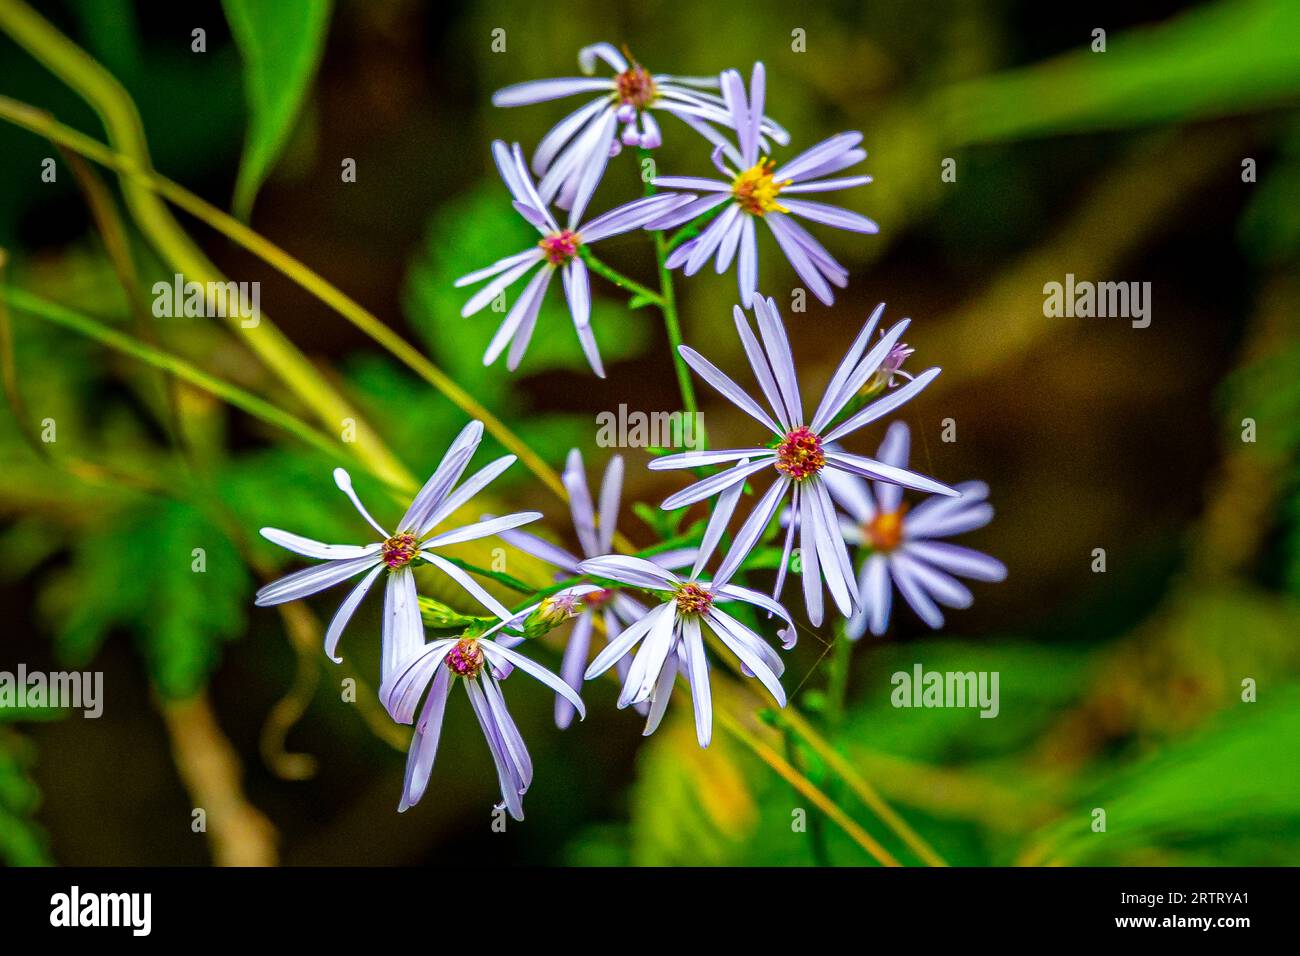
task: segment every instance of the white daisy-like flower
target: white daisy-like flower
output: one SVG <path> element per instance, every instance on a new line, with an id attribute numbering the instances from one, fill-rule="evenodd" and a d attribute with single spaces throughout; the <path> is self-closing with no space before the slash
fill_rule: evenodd
<path id="1" fill-rule="evenodd" d="M 433 641 L 387 678 L 379 691 L 382 702 L 398 723 L 413 723 L 421 696 L 425 698 L 410 746 L 399 813 L 418 803 L 426 788 L 437 753 L 447 701 L 453 684 L 459 679 L 463 684 L 492 755 L 502 791 L 503 804 L 515 820 L 523 820 L 522 798 L 532 781 L 533 766 L 524 742 L 507 709 L 500 684 L 516 668 L 537 679 L 565 698 L 581 717 L 585 717 L 585 708 L 579 695 L 557 675 L 509 647 L 522 639 L 518 635 L 495 641 L 492 636 L 509 625 L 515 625 L 540 607 L 540 603 L 529 606 L 481 633 Z M 580 585 L 555 596 L 575 600 L 596 589 Z"/>
<path id="2" fill-rule="evenodd" d="M 780 617 L 787 624 L 782 636 L 786 650 L 795 645 L 796 632 L 787 611 L 769 596 L 729 582 L 737 566 L 728 560 L 709 581 L 700 577 L 727 523 L 716 519 L 719 513 L 730 514 L 744 486 L 737 483 L 725 491 L 709 523 L 690 575 L 684 578 L 648 560 L 632 556 L 606 555 L 581 562 L 581 572 L 645 590 L 662 600 L 609 642 L 584 672 L 587 679 L 597 677 L 640 645 L 624 678 L 618 707 L 649 703 L 644 735 L 651 735 L 661 722 L 678 672 L 686 678 L 692 698 L 698 743 L 707 748 L 712 735 L 712 710 L 708 660 L 704 648 L 702 628 L 706 627 L 741 661 L 743 673 L 756 677 L 782 708 L 787 700 L 779 679 L 785 664 L 765 640 L 724 609 L 728 603 L 745 602 Z"/>
<path id="3" fill-rule="evenodd" d="M 653 459 L 648 466 L 653 470 L 707 467 L 735 462 L 729 469 L 698 481 L 666 499 L 661 506 L 671 511 L 741 486 L 750 477 L 772 469 L 777 477 L 739 529 L 718 574 L 723 579 L 735 573 L 789 493 L 791 515 L 773 597 L 780 598 L 795 534 L 799 530 L 804 599 L 809 619 L 816 627 L 823 619 L 822 578 L 841 614 L 851 618 L 859 604 L 854 575 L 825 479 L 826 471 L 840 471 L 935 494 L 957 496 L 959 492 L 935 480 L 891 464 L 830 447 L 832 443 L 897 410 L 929 384 L 941 371 L 933 367 L 834 424 L 837 418 L 883 365 L 910 322 L 906 319 L 897 323 L 867 350 L 885 304 L 875 310 L 834 373 L 813 416 L 807 425 L 790 346 L 774 299 L 757 297 L 753 306 L 762 342 L 755 336 L 745 312 L 735 306 L 734 320 L 752 369 L 768 405 L 766 409 L 694 349 L 682 345 L 680 355 L 707 383 L 769 430 L 771 441 L 764 446 L 676 454 Z M 737 499 L 722 495 L 711 518 L 726 524 Z"/>
<path id="4" fill-rule="evenodd" d="M 463 307 L 461 314 L 467 318 L 487 307 L 502 292 L 531 272 L 532 277 L 502 323 L 484 355 L 483 364 L 491 365 L 509 345 L 507 368 L 517 370 L 534 332 L 544 295 L 557 270 L 561 275 L 568 304 L 581 346 L 594 372 L 603 379 L 605 374 L 590 323 L 591 297 L 588 267 L 581 257 L 581 249 L 594 242 L 642 227 L 649 220 L 690 199 L 676 194 L 658 194 L 626 203 L 582 225 L 576 225 L 583 208 L 575 205 L 569 214 L 567 227 L 561 228 L 534 187 L 518 143 L 511 149 L 499 140 L 492 144 L 493 157 L 514 201 L 514 208 L 543 236 L 535 246 L 457 279 L 454 286 L 462 287 L 490 279 Z"/>
<path id="5" fill-rule="evenodd" d="M 482 438 L 483 424 L 473 420 L 461 432 L 391 533 L 373 518 L 357 496 L 348 473 L 340 467 L 333 472 L 337 484 L 381 539 L 368 545 L 327 544 L 270 526 L 260 532 L 267 540 L 307 557 L 323 559 L 324 563 L 290 574 L 258 590 L 255 601 L 258 606 L 271 606 L 310 596 L 363 573 L 364 577 L 345 598 L 327 628 L 324 641 L 325 653 L 337 663 L 337 643 L 353 614 L 381 573 L 387 572 L 382 627 L 382 677 L 386 679 L 425 644 L 412 564 L 420 559 L 440 569 L 493 614 L 508 620 L 512 613 L 460 567 L 438 554 L 434 549 L 494 535 L 541 518 L 541 512 L 520 512 L 434 533 L 434 529 L 516 461 L 512 454 L 498 458 L 453 490 L 466 469 Z"/>
<path id="6" fill-rule="evenodd" d="M 582 556 L 578 556 L 527 531 L 515 530 L 502 532 L 502 539 L 520 549 L 555 566 L 565 578 L 580 574 L 579 566 L 583 558 L 593 558 L 610 553 L 616 531 L 625 463 L 620 455 L 612 456 L 603 477 L 599 493 L 599 511 L 594 507 L 580 451 L 571 449 L 561 478 L 568 493 L 572 519 Z M 581 688 L 584 670 L 587 666 L 595 622 L 598 617 L 603 621 L 607 641 L 614 641 L 624 629 L 647 612 L 642 604 L 621 590 L 594 589 L 582 599 L 566 644 L 561 667 L 561 676 L 576 692 Z M 649 558 L 656 565 L 671 570 L 690 564 L 696 556 L 697 548 L 664 551 Z M 555 702 L 555 720 L 558 727 L 565 728 L 571 723 L 574 711 L 566 696 L 558 695 Z M 620 676 L 625 676 L 629 661 L 622 657 L 618 663 Z"/>
<path id="7" fill-rule="evenodd" d="M 896 484 L 865 480 L 851 474 L 831 473 L 825 476 L 832 496 L 848 516 L 840 522 L 845 540 L 859 547 L 864 557 L 859 576 L 860 610 L 847 624 L 846 636 L 856 641 L 869 629 L 876 636 L 886 633 L 890 617 L 894 586 L 926 625 L 938 630 L 945 621 L 939 605 L 962 610 L 974 602 L 972 593 L 957 577 L 990 582 L 1004 581 L 1008 570 L 1001 561 L 973 549 L 938 540 L 984 527 L 993 517 L 993 507 L 987 502 L 988 486 L 980 481 L 958 483 L 961 498 L 930 497 L 909 510 L 903 499 L 903 488 Z M 877 452 L 878 460 L 899 468 L 907 467 L 911 435 L 905 422 L 893 422 Z"/>
<path id="8" fill-rule="evenodd" d="M 619 153 L 623 145 L 655 149 L 663 142 L 655 112 L 670 113 L 706 136 L 716 135 L 709 124 L 732 125 L 733 112 L 718 94 L 706 92 L 719 87 L 719 79 L 653 74 L 606 42 L 584 46 L 578 57 L 580 68 L 588 76 L 530 81 L 506 87 L 493 95 L 492 103 L 500 108 L 527 105 L 583 94 L 599 94 L 558 123 L 540 142 L 533 158 L 533 171 L 542 178 L 537 187 L 542 199 L 565 209 L 583 209 L 600 181 L 609 158 Z M 761 134 L 785 145 L 789 134 L 766 116 L 761 124 Z M 614 71 L 614 76 L 598 78 L 592 76 L 601 60 Z"/>
<path id="9" fill-rule="evenodd" d="M 715 143 L 713 162 L 725 180 L 702 177 L 656 177 L 652 183 L 658 187 L 689 190 L 703 195 L 649 223 L 647 229 L 671 229 L 727 204 L 697 236 L 676 247 L 666 262 L 669 269 L 681 267 L 691 276 L 713 258 L 719 275 L 738 258 L 738 285 L 743 304 L 749 308 L 758 291 L 758 266 L 755 221 L 765 222 L 798 275 L 825 305 L 833 302 L 832 286 L 845 287 L 849 274 L 810 233 L 793 220 L 796 216 L 841 229 L 870 234 L 879 232 L 875 221 L 846 209 L 792 196 L 841 189 L 871 183 L 870 175 L 824 179 L 863 160 L 867 153 L 858 147 L 863 135 L 850 131 L 830 137 L 779 166 L 769 157 L 759 129 L 765 90 L 764 66 L 759 62 L 754 66 L 748 98 L 740 75 L 732 69 L 721 74 L 722 94 L 731 111 L 738 147 L 715 130 L 709 138 Z"/>

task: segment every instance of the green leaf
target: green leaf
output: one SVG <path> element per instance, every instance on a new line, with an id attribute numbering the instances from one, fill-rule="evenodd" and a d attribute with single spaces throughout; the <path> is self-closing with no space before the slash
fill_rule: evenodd
<path id="1" fill-rule="evenodd" d="M 1044 860 L 1070 864 L 1122 864 L 1149 858 L 1153 848 L 1168 848 L 1196 862 L 1282 864 L 1292 861 L 1300 838 L 1300 764 L 1292 758 L 1293 743 L 1300 735 L 1300 692 L 1284 687 L 1259 704 L 1239 704 L 1214 726 L 1100 782 L 1094 792 L 1066 818 L 1050 826 L 1042 836 L 1038 852 Z M 1106 810 L 1106 831 L 1092 831 L 1092 808 Z M 1244 845 L 1255 846 L 1256 856 L 1236 857 L 1231 850 Z"/>
<path id="2" fill-rule="evenodd" d="M 0 860 L 10 866 L 53 866 L 45 831 L 32 819 L 40 801 L 40 794 L 30 776 L 30 768 L 35 760 L 35 748 L 29 740 L 14 730 L 0 725 Z"/>
<path id="3" fill-rule="evenodd" d="M 253 589 L 241 555 L 221 530 L 198 509 L 178 501 L 154 500 L 126 512 L 76 540 L 71 565 L 51 577 L 39 600 L 46 617 L 53 622 L 60 658 L 79 668 L 90 660 L 113 628 L 121 627 L 131 631 L 146 660 L 151 677 L 162 693 L 172 697 L 187 697 L 203 687 L 220 657 L 220 645 L 242 633 Z"/>
<path id="4" fill-rule="evenodd" d="M 248 102 L 250 119 L 232 205 L 237 216 L 248 219 L 257 192 L 286 145 L 320 60 L 331 12 L 331 0 L 223 0 L 231 31 L 243 59 L 245 96 Z"/>
<path id="5" fill-rule="evenodd" d="M 936 103 L 940 121 L 957 143 L 991 142 L 1209 118 L 1268 108 L 1288 102 L 1300 91 L 1300 58 L 1296 54 L 1296 38 L 1300 31 L 1300 6 L 1292 0 L 1239 0 L 1201 5 L 1168 22 L 1109 35 L 1105 52 L 1092 52 L 1089 36 L 1081 39 L 1080 49 L 1036 65 L 963 83 L 941 93 Z"/>

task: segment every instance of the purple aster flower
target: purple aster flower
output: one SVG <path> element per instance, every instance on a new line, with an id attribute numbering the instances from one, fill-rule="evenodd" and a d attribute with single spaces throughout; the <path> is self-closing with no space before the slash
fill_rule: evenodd
<path id="1" fill-rule="evenodd" d="M 580 451 L 572 449 L 569 453 L 562 479 L 569 496 L 571 515 L 583 558 L 592 558 L 611 552 L 621 496 L 624 467 L 622 456 L 612 456 L 604 474 L 599 495 L 599 521 L 590 492 Z M 609 589 L 597 589 L 584 598 L 567 641 L 561 668 L 561 676 L 576 691 L 580 689 L 588 659 L 595 620 L 599 616 L 603 621 L 607 641 L 614 641 L 626 627 L 646 614 L 646 607 L 622 591 Z M 579 565 L 582 559 L 564 549 L 528 532 L 514 530 L 505 532 L 500 537 L 514 546 L 557 567 L 559 576 L 570 577 L 580 574 Z M 661 567 L 674 570 L 690 563 L 696 557 L 696 548 L 663 552 L 648 559 Z M 555 720 L 558 727 L 565 728 L 572 722 L 573 706 L 561 694 L 555 700 Z M 630 661 L 623 657 L 619 662 L 619 675 L 624 677 Z"/>
<path id="2" fill-rule="evenodd" d="M 662 600 L 609 642 L 585 671 L 587 680 L 599 675 L 640 645 L 624 678 L 618 707 L 649 703 L 644 735 L 655 732 L 665 712 L 677 673 L 686 679 L 692 698 L 699 746 L 708 747 L 712 730 L 711 687 L 701 628 L 706 627 L 740 660 L 744 674 L 756 677 L 783 708 L 787 700 L 779 679 L 784 669 L 783 661 L 764 639 L 726 611 L 724 606 L 738 601 L 751 604 L 782 618 L 787 625 L 781 636 L 788 650 L 797 640 L 792 620 L 781 605 L 768 596 L 729 582 L 736 566 L 728 562 L 708 582 L 699 578 L 726 525 L 711 518 L 691 572 L 685 579 L 655 563 L 633 556 L 606 555 L 581 562 L 580 571 L 649 591 Z M 744 483 L 736 483 L 725 492 L 714 514 L 734 508 Z"/>
<path id="3" fill-rule="evenodd" d="M 597 43 L 581 49 L 578 60 L 585 77 L 530 81 L 506 87 L 493 95 L 494 106 L 507 107 L 526 105 L 582 94 L 599 94 L 560 122 L 541 140 L 533 158 L 533 171 L 542 178 L 537 187 L 541 198 L 564 209 L 583 209 L 600 181 L 609 158 L 619 153 L 623 145 L 655 149 L 663 142 L 654 112 L 670 113 L 710 138 L 717 136 L 709 124 L 732 125 L 733 112 L 719 95 L 705 91 L 719 87 L 717 77 L 697 78 L 652 73 L 608 43 Z M 788 142 L 788 134 L 770 119 L 763 118 L 761 133 L 783 144 Z M 604 61 L 616 75 L 602 78 L 593 77 L 598 60 Z"/>
<path id="4" fill-rule="evenodd" d="M 742 486 L 749 477 L 771 469 L 777 477 L 742 525 L 718 573 L 723 579 L 732 575 L 755 545 L 789 491 L 791 512 L 773 598 L 780 598 L 797 528 L 799 532 L 804 598 L 810 621 L 817 627 L 823 620 L 822 577 L 842 615 L 851 617 L 859 603 L 854 577 L 824 475 L 829 471 L 840 471 L 935 494 L 956 496 L 960 493 L 939 482 L 897 466 L 830 447 L 832 443 L 900 408 L 940 373 L 934 367 L 834 423 L 894 349 L 910 320 L 898 321 L 868 352 L 867 346 L 885 307 L 883 303 L 875 310 L 834 373 L 811 420 L 806 424 L 791 350 L 774 300 L 755 297 L 754 310 L 762 342 L 755 336 L 745 312 L 735 306 L 734 319 L 745 350 L 770 412 L 696 351 L 683 345 L 679 353 L 706 382 L 769 430 L 773 437 L 766 446 L 676 454 L 654 459 L 649 466 L 652 470 L 705 467 L 735 462 L 729 469 L 696 482 L 662 502 L 663 509 L 677 509 Z M 711 519 L 726 526 L 738 496 L 722 495 Z"/>
<path id="5" fill-rule="evenodd" d="M 378 524 L 360 501 L 344 468 L 334 469 L 334 480 L 381 539 L 368 545 L 329 545 L 286 531 L 267 527 L 260 532 L 267 540 L 307 557 L 323 559 L 325 563 L 290 574 L 258 590 L 255 601 L 258 606 L 272 606 L 312 595 L 361 574 L 365 575 L 340 605 L 325 634 L 325 653 L 337 663 L 336 646 L 349 620 L 380 574 L 387 571 L 382 630 L 382 674 L 385 679 L 425 644 L 412 565 L 419 558 L 443 571 L 492 613 L 505 620 L 512 614 L 461 568 L 434 552 L 436 548 L 494 535 L 540 518 L 541 512 L 523 512 L 477 522 L 433 534 L 434 529 L 516 461 L 514 455 L 506 455 L 490 463 L 454 490 L 481 440 L 484 425 L 475 420 L 464 428 L 391 533 Z"/>
<path id="6" fill-rule="evenodd" d="M 414 725 L 399 813 L 418 803 L 424 792 L 435 760 L 447 701 L 454 681 L 460 678 L 490 749 L 499 779 L 504 806 L 515 820 L 523 820 L 522 797 L 532 781 L 532 763 L 523 740 L 506 707 L 500 684 L 516 668 L 529 674 L 569 700 L 580 716 L 585 718 L 585 709 L 580 697 L 559 677 L 506 644 L 518 644 L 519 637 L 494 641 L 491 636 L 509 624 L 515 624 L 541 606 L 535 603 L 482 633 L 433 641 L 386 678 L 379 692 L 382 702 L 396 721 Z M 556 596 L 577 598 L 594 589 L 582 585 Z M 416 722 L 416 713 L 422 695 L 426 700 Z"/>
<path id="7" fill-rule="evenodd" d="M 956 577 L 992 582 L 1004 581 L 1007 569 L 1000 561 L 976 550 L 937 540 L 983 527 L 993 518 L 993 508 L 987 503 L 988 485 L 974 481 L 957 484 L 961 498 L 931 497 L 909 510 L 903 499 L 903 489 L 896 484 L 864 480 L 854 475 L 839 473 L 826 475 L 831 494 L 848 516 L 842 523 L 843 538 L 860 547 L 865 559 L 859 574 L 860 610 L 848 623 L 846 634 L 855 641 L 869 628 L 877 637 L 887 630 L 891 608 L 892 586 L 896 586 L 909 605 L 933 629 L 942 627 L 944 619 L 938 605 L 964 610 L 973 602 L 973 595 Z M 906 423 L 892 422 L 877 453 L 878 460 L 899 468 L 907 467 L 911 434 Z"/>
<path id="8" fill-rule="evenodd" d="M 763 108 L 765 77 L 763 63 L 754 66 L 748 98 L 740 75 L 732 69 L 721 74 L 722 94 L 729 107 L 739 146 L 714 132 L 713 162 L 726 180 L 697 177 L 659 177 L 653 180 L 655 186 L 693 191 L 702 195 L 649 223 L 647 228 L 668 230 L 727 204 L 698 236 L 678 246 L 666 261 L 669 268 L 684 266 L 686 275 L 693 275 L 712 257 L 719 275 L 738 257 L 738 282 L 743 305 L 750 307 L 759 287 L 755 219 L 765 222 L 798 275 L 825 305 L 834 302 L 830 285 L 845 287 L 849 273 L 793 218 L 797 216 L 841 229 L 870 234 L 878 232 L 878 225 L 863 215 L 837 207 L 791 196 L 853 187 L 871 182 L 871 176 L 823 178 L 864 160 L 867 152 L 857 147 L 863 136 L 857 132 L 840 133 L 816 145 L 778 167 L 767 155 L 758 120 Z"/>
<path id="9" fill-rule="evenodd" d="M 591 300 L 588 269 L 580 254 L 581 247 L 608 237 L 640 228 L 649 220 L 690 199 L 677 194 L 659 194 L 624 204 L 580 226 L 574 225 L 583 210 L 577 205 L 570 211 L 567 227 L 561 229 L 534 188 L 518 143 L 511 150 L 500 140 L 493 142 L 493 154 L 501 175 L 514 198 L 513 207 L 543 236 L 536 246 L 457 279 L 456 288 L 491 279 L 464 305 L 461 315 L 467 317 L 487 307 L 501 292 L 533 271 L 532 277 L 502 323 L 484 355 L 484 365 L 491 365 L 509 344 L 507 367 L 516 370 L 532 337 L 544 295 L 557 270 L 561 273 L 567 301 L 582 348 L 594 372 L 602 378 L 605 374 L 590 323 Z"/>

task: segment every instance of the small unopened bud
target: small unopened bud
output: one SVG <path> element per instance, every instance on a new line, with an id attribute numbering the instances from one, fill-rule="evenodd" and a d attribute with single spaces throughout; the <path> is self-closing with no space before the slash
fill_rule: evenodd
<path id="1" fill-rule="evenodd" d="M 899 341 L 888 353 L 875 373 L 870 377 L 860 393 L 865 397 L 870 397 L 894 385 L 894 377 L 901 374 L 904 378 L 911 378 L 907 374 L 900 371 L 904 362 L 913 354 L 914 350 L 905 343 Z"/>
<path id="2" fill-rule="evenodd" d="M 563 623 L 581 610 L 582 605 L 574 594 L 558 594 L 547 598 L 529 615 L 524 624 L 524 633 L 526 637 L 532 639 L 543 635 Z"/>

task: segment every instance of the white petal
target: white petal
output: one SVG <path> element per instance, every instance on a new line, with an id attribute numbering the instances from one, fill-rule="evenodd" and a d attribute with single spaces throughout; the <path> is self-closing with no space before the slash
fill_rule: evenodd
<path id="1" fill-rule="evenodd" d="M 607 91 L 612 90 L 613 84 L 610 79 L 582 78 L 555 78 L 541 80 L 529 81 L 505 87 L 492 95 L 492 104 L 499 107 L 509 107 L 532 104 L 569 96 L 580 92 Z"/>
<path id="2" fill-rule="evenodd" d="M 838 425 L 827 435 L 823 436 L 824 442 L 834 442 L 869 423 L 889 414 L 907 402 L 927 386 L 940 372 L 940 368 L 931 368 L 916 376 L 904 385 L 890 391 L 884 396 L 875 400 Z"/>
<path id="3" fill-rule="evenodd" d="M 671 613 L 669 605 L 661 604 L 645 613 L 606 645 L 586 669 L 584 676 L 586 680 L 590 680 L 605 672 L 608 668 L 621 659 L 649 632 L 660 615 L 664 613 Z"/>
<path id="4" fill-rule="evenodd" d="M 374 543 L 365 546 L 357 545 L 337 545 L 327 544 L 282 530 L 267 527 L 259 530 L 262 536 L 273 543 L 307 557 L 326 560 L 339 560 L 360 557 L 378 550 L 382 544 Z"/>
<path id="5" fill-rule="evenodd" d="M 976 550 L 946 542 L 924 541 L 909 541 L 906 545 L 907 553 L 942 568 L 950 573 L 980 581 L 999 582 L 1006 579 L 1007 568 L 1001 561 Z"/>
<path id="6" fill-rule="evenodd" d="M 328 627 L 324 640 L 324 649 L 327 656 L 336 663 L 341 663 L 341 658 L 337 656 L 337 645 L 348 622 L 383 568 L 384 564 L 377 564 L 349 594 L 337 610 Z"/>
<path id="7" fill-rule="evenodd" d="M 423 543 L 423 547 L 444 546 L 482 538 L 535 521 L 543 517 L 541 512 L 522 512 L 480 521 L 444 532 L 429 539 Z"/>
<path id="8" fill-rule="evenodd" d="M 671 510 L 691 504 L 709 497 L 722 491 L 758 472 L 773 467 L 774 456 L 743 466 L 734 466 L 721 473 L 699 480 L 666 499 L 660 506 L 665 510 Z"/>
<path id="9" fill-rule="evenodd" d="M 787 698 L 779 679 L 766 662 L 740 635 L 743 625 L 719 609 L 712 607 L 706 619 L 717 636 L 760 681 L 772 695 L 780 707 L 786 707 Z"/>
<path id="10" fill-rule="evenodd" d="M 677 575 L 643 558 L 625 555 L 606 555 L 588 559 L 580 563 L 579 568 L 582 573 L 610 579 L 634 586 L 656 590 L 671 590 L 682 581 Z"/>
<path id="11" fill-rule="evenodd" d="M 255 604 L 262 607 L 271 606 L 306 597 L 331 587 L 381 562 L 378 552 L 357 558 L 331 561 L 295 572 L 259 589 L 255 597 Z"/>
<path id="12" fill-rule="evenodd" d="M 567 699 L 578 712 L 580 719 L 585 719 L 585 706 L 577 692 L 560 677 L 529 658 L 494 641 L 482 640 L 478 644 L 490 658 L 503 659 L 543 683 Z"/>
<path id="13" fill-rule="evenodd" d="M 729 377 L 696 351 L 688 346 L 681 345 L 678 352 L 691 368 L 727 399 L 778 435 L 783 435 L 786 430 L 779 425 L 738 385 Z"/>
<path id="14" fill-rule="evenodd" d="M 513 464 L 516 460 L 515 455 L 505 455 L 490 463 L 468 479 L 452 493 L 446 496 L 424 519 L 418 531 L 419 535 L 423 536 L 453 514 Z"/>
<path id="15" fill-rule="evenodd" d="M 471 577 L 466 571 L 432 552 L 421 551 L 420 556 L 446 573 L 485 607 L 503 621 L 511 620 L 515 616 Z"/>
<path id="16" fill-rule="evenodd" d="M 712 721 L 711 687 L 709 680 L 709 670 L 701 635 L 700 619 L 696 615 L 685 618 L 683 629 L 684 634 L 682 643 L 686 653 L 688 678 L 691 689 L 698 743 L 702 747 L 708 747 L 711 741 Z"/>
<path id="17" fill-rule="evenodd" d="M 428 519 L 464 471 L 482 439 L 483 427 L 481 422 L 474 420 L 467 424 L 449 446 L 438 466 L 412 501 L 399 526 L 399 531 L 413 531 L 420 535 Z"/>
<path id="18" fill-rule="evenodd" d="M 387 577 L 382 626 L 382 680 L 386 680 L 424 647 L 424 634 L 413 571 L 407 566 L 390 572 Z"/>
<path id="19" fill-rule="evenodd" d="M 623 458 L 615 453 L 611 458 L 607 466 L 602 482 L 599 499 L 599 543 L 601 551 L 610 551 L 617 525 L 624 471 Z"/>
<path id="20" fill-rule="evenodd" d="M 715 586 L 725 585 L 735 573 L 753 548 L 767 525 L 771 520 L 790 482 L 783 474 L 775 481 L 752 511 L 733 540 L 726 557 L 714 577 Z"/>

